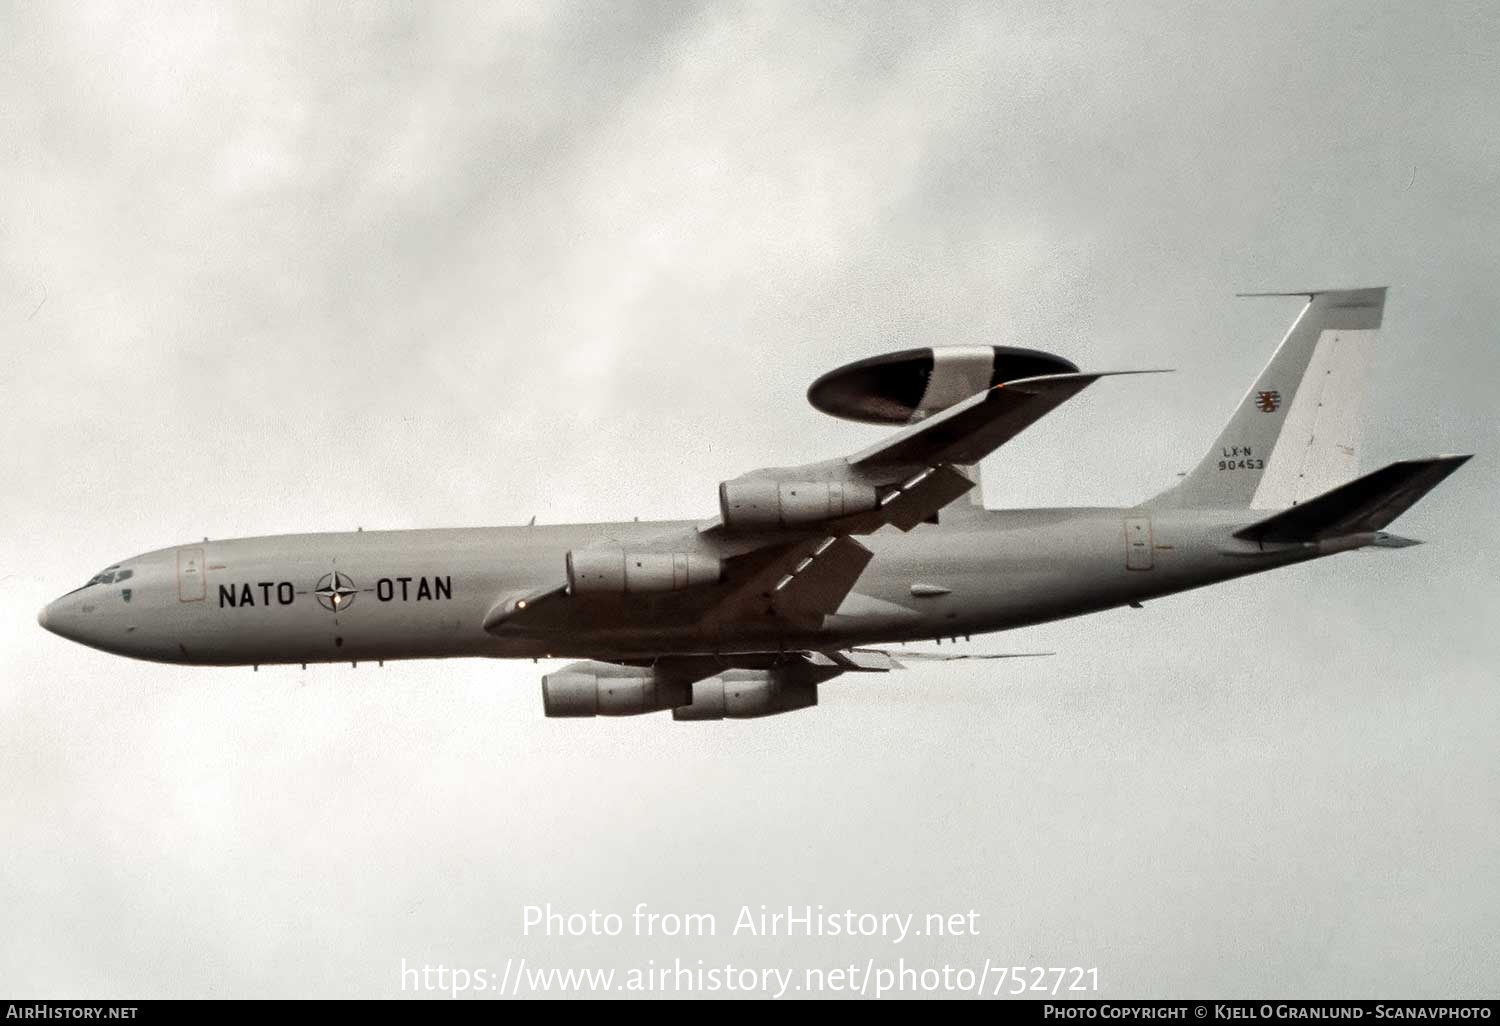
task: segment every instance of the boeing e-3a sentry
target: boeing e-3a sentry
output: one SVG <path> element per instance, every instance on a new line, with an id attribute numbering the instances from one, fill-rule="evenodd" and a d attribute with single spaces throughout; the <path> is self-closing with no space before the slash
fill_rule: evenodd
<path id="1" fill-rule="evenodd" d="M 583 659 L 543 678 L 543 708 L 548 716 L 627 715 L 670 710 L 677 720 L 763 717 L 817 705 L 819 685 L 842 674 L 890 671 L 917 656 L 881 645 L 962 637 L 1097 612 L 1349 550 L 1415 544 L 1383 529 L 1470 457 L 1438 456 L 1401 461 L 1358 476 L 1361 411 L 1386 289 L 1297 292 L 1307 304 L 1206 455 L 1172 487 L 1131 507 L 987 510 L 977 498 L 977 463 L 1101 377 L 1050 353 L 990 346 L 911 350 L 862 360 L 824 375 L 808 391 L 813 406 L 842 418 L 903 426 L 882 441 L 845 458 L 754 471 L 719 484 L 717 516 L 701 520 L 311 534 L 188 543 L 123 560 L 46 607 L 39 620 L 50 631 L 103 651 L 162 662 L 216 666 L 466 657 Z"/>

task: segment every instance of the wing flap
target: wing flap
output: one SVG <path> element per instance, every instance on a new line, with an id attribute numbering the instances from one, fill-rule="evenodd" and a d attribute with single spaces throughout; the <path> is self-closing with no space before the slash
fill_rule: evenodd
<path id="1" fill-rule="evenodd" d="M 961 471 L 949 464 L 925 469 L 885 496 L 879 509 L 846 519 L 839 527 L 853 534 L 869 534 L 889 524 L 906 533 L 929 520 L 940 510 L 975 487 L 975 482 Z"/>
<path id="2" fill-rule="evenodd" d="M 892 668 L 903 669 L 905 662 L 940 662 L 1048 657 L 1057 654 L 1051 651 L 1003 653 L 947 653 L 924 651 L 894 651 L 877 648 L 856 648 L 847 650 L 852 655 L 858 655 L 862 657 L 882 657 L 890 662 Z"/>
<path id="3" fill-rule="evenodd" d="M 874 555 L 871 551 L 852 538 L 841 534 L 755 550 L 733 560 L 750 567 L 704 614 L 699 624 L 707 628 L 746 617 L 774 617 L 800 627 L 821 627 L 823 617 L 837 611 Z"/>
<path id="4" fill-rule="evenodd" d="M 847 535 L 828 539 L 810 556 L 803 560 L 778 582 L 772 594 L 772 608 L 777 615 L 796 624 L 815 628 L 821 626 L 824 616 L 836 611 L 856 583 L 873 556 L 872 551 Z"/>
<path id="5" fill-rule="evenodd" d="M 748 617 L 772 615 L 771 603 L 773 592 L 780 581 L 795 569 L 829 539 L 825 537 L 814 537 L 758 547 L 726 560 L 726 589 L 719 592 L 716 600 L 706 607 L 698 621 L 702 627 L 711 629 L 721 624 Z"/>

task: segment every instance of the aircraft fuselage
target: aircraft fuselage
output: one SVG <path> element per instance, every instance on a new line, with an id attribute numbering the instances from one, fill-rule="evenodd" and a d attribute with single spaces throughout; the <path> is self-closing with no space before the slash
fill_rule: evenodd
<path id="1" fill-rule="evenodd" d="M 744 618 L 704 628 L 699 616 L 683 614 L 682 596 L 629 596 L 587 604 L 564 631 L 538 633 L 483 625 L 500 598 L 552 586 L 563 580 L 565 553 L 590 547 L 642 545 L 668 534 L 692 534 L 692 521 L 330 533 L 204 541 L 151 552 L 118 564 L 117 581 L 88 585 L 50 604 L 40 619 L 53 632 L 111 653 L 170 663 L 221 665 L 332 662 L 461 657 L 639 659 L 661 655 L 831 649 L 875 643 L 947 639 L 1034 624 L 1111 608 L 1326 554 L 1318 545 L 1264 547 L 1231 536 L 1253 517 L 1247 509 L 1206 516 L 1204 511 L 1080 508 L 944 513 L 940 523 L 904 534 L 890 527 L 863 539 L 875 555 L 841 606 L 816 629 L 794 628 L 770 618 Z"/>

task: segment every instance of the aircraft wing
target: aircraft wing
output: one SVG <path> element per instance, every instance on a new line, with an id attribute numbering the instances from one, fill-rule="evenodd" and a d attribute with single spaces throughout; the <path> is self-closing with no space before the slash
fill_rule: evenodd
<path id="1" fill-rule="evenodd" d="M 656 610 L 661 617 L 691 622 L 709 631 L 724 623 L 769 618 L 797 627 L 817 629 L 826 615 L 836 612 L 874 555 L 868 548 L 846 535 L 818 535 L 753 546 L 725 560 L 724 579 L 690 603 L 688 593 L 675 594 L 671 605 Z M 492 605 L 481 626 L 490 631 L 512 628 L 547 633 L 567 633 L 579 615 L 587 615 L 564 583 L 544 588 L 503 595 Z"/>
<path id="2" fill-rule="evenodd" d="M 769 617 L 816 629 L 825 616 L 837 610 L 873 556 L 872 552 L 853 538 L 845 535 L 814 538 L 794 543 L 754 550 L 731 561 L 731 583 L 699 622 L 706 627 L 744 618 Z"/>
<path id="3" fill-rule="evenodd" d="M 700 529 L 722 536 L 749 533 L 768 528 L 831 535 L 872 533 L 890 524 L 908 532 L 975 486 L 962 467 L 976 463 L 1106 373 L 1069 373 L 1021 379 L 998 385 L 900 431 L 880 443 L 850 457 L 801 466 L 758 470 L 720 485 L 721 515 Z M 810 501 L 827 508 L 827 516 L 810 516 L 799 506 L 794 518 L 784 507 Z M 772 522 L 778 502 L 783 507 L 780 521 Z M 747 508 L 759 519 L 750 523 L 744 517 Z M 1144 370 L 1113 373 L 1152 373 Z"/>
<path id="4" fill-rule="evenodd" d="M 879 648 L 852 648 L 834 655 L 835 660 L 841 656 L 868 664 L 872 662 L 879 668 L 903 669 L 906 662 L 940 662 L 1045 657 L 1055 655 L 1055 652 L 975 653 L 948 653 L 925 651 L 895 651 Z"/>
<path id="5" fill-rule="evenodd" d="M 975 486 L 975 481 L 958 468 L 949 464 L 924 468 L 887 492 L 876 509 L 846 519 L 841 528 L 851 534 L 867 534 L 889 524 L 905 532 L 930 519 L 940 510 Z"/>
<path id="6" fill-rule="evenodd" d="M 905 429 L 847 460 L 852 467 L 868 474 L 886 476 L 892 468 L 923 468 L 946 464 L 973 465 L 1101 377 L 1153 371 L 1126 371 L 1102 373 L 1073 373 L 1041 376 L 1002 383 Z"/>
<path id="7" fill-rule="evenodd" d="M 720 562 L 723 571 L 717 583 L 660 597 L 620 595 L 612 615 L 638 615 L 712 631 L 721 624 L 768 618 L 794 628 L 816 629 L 845 602 L 873 555 L 857 538 L 889 526 L 910 532 L 975 485 L 961 467 L 974 464 L 1106 373 L 1069 373 L 1014 380 L 991 388 L 899 432 L 857 455 L 802 466 L 759 470 L 720 485 L 720 516 L 698 527 L 691 539 L 674 529 L 636 551 L 701 552 Z M 564 584 L 521 595 L 501 596 L 485 619 L 485 629 L 517 628 L 559 633 L 588 612 Z"/>

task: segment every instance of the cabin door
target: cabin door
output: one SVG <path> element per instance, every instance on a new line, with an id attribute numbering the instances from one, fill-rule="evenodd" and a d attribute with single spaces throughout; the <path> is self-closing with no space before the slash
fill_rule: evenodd
<path id="1" fill-rule="evenodd" d="M 1126 566 L 1128 570 L 1151 570 L 1153 566 L 1151 519 L 1147 516 L 1125 518 Z"/>
<path id="2" fill-rule="evenodd" d="M 203 548 L 187 548 L 177 550 L 177 575 L 179 590 L 179 600 L 183 602 L 201 601 L 205 598 L 206 584 Z"/>

